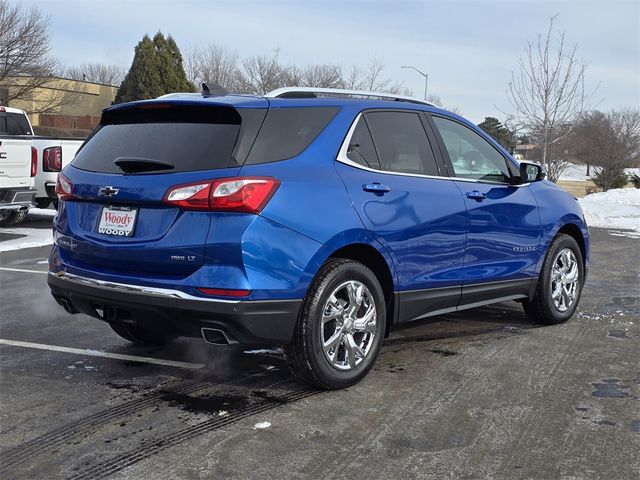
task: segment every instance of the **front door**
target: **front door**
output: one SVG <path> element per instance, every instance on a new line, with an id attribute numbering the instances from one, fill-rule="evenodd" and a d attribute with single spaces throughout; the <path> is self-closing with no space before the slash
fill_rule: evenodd
<path id="1" fill-rule="evenodd" d="M 465 272 L 462 305 L 482 303 L 490 298 L 517 297 L 528 293 L 539 256 L 540 220 L 536 202 L 527 185 L 514 185 L 508 159 L 486 139 L 468 126 L 449 118 L 433 115 L 433 120 L 444 146 L 444 152 L 451 174 L 465 201 L 468 214 L 468 227 L 465 260 Z"/>

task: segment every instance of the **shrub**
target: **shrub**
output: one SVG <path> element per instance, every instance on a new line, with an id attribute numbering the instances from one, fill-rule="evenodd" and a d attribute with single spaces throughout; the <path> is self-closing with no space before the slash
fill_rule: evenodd
<path id="1" fill-rule="evenodd" d="M 636 189 L 640 189 L 640 175 L 636 174 L 633 174 L 629 176 L 629 179 L 630 181 Z"/>
<path id="2" fill-rule="evenodd" d="M 623 168 L 615 166 L 607 168 L 600 167 L 595 169 L 595 173 L 592 177 L 593 182 L 604 191 L 611 189 L 622 188 L 628 183 L 628 178 Z"/>

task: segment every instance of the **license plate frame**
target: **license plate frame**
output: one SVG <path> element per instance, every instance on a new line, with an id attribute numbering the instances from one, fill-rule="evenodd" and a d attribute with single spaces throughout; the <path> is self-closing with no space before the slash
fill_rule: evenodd
<path id="1" fill-rule="evenodd" d="M 108 205 L 106 205 L 101 208 L 96 228 L 96 233 L 103 235 L 107 235 L 111 237 L 131 237 L 134 235 L 138 218 L 138 208 Z M 121 219 L 132 218 L 129 221 L 123 220 L 124 225 L 120 225 L 121 222 L 115 219 Z M 130 213 L 131 217 L 126 216 Z"/>

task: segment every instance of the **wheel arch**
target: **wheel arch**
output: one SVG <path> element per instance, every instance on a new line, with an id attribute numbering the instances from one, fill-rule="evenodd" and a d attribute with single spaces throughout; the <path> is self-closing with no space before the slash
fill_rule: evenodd
<path id="1" fill-rule="evenodd" d="M 370 245 L 362 243 L 355 243 L 346 245 L 336 250 L 330 254 L 327 260 L 338 258 L 353 260 L 361 263 L 371 269 L 378 279 L 381 285 L 385 297 L 387 320 L 386 324 L 385 337 L 389 334 L 391 327 L 394 322 L 396 316 L 395 314 L 397 305 L 394 293 L 394 284 L 392 271 L 386 259 L 377 249 Z"/>
<path id="2" fill-rule="evenodd" d="M 579 226 L 574 223 L 567 223 L 560 228 L 556 233 L 554 238 L 560 234 L 566 234 L 570 236 L 575 240 L 579 247 L 582 255 L 583 263 L 586 269 L 587 259 L 587 248 L 586 241 L 581 230 Z"/>

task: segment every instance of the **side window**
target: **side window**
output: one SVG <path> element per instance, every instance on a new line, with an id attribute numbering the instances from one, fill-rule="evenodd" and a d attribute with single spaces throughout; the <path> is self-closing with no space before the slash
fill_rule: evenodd
<path id="1" fill-rule="evenodd" d="M 452 164 L 455 177 L 507 183 L 511 177 L 505 158 L 487 141 L 471 129 L 457 122 L 441 117 L 433 116 L 434 122 L 442 138 Z"/>
<path id="2" fill-rule="evenodd" d="M 9 135 L 32 135 L 26 118 L 23 114 L 11 113 L 6 113 L 6 130 Z"/>
<path id="3" fill-rule="evenodd" d="M 308 147 L 335 116 L 339 109 L 331 107 L 293 107 L 289 108 L 270 108 L 245 163 L 247 165 L 260 164 L 289 159 L 298 155 Z"/>
<path id="4" fill-rule="evenodd" d="M 350 141 L 347 152 L 347 156 L 351 161 L 370 168 L 376 169 L 380 170 L 380 164 L 378 158 L 369 129 L 363 117 L 359 121 L 355 129 Z"/>
<path id="5" fill-rule="evenodd" d="M 380 159 L 381 168 L 386 171 L 404 173 L 431 175 L 435 176 L 439 175 L 437 165 L 422 123 L 418 114 L 410 112 L 372 112 L 365 115 L 372 134 Z"/>

